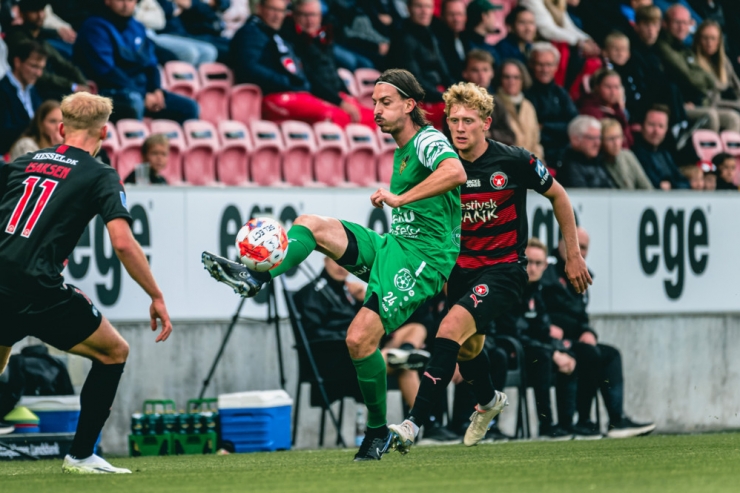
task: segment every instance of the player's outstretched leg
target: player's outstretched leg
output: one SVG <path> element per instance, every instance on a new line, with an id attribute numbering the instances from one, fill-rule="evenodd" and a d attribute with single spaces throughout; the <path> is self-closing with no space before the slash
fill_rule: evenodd
<path id="1" fill-rule="evenodd" d="M 70 349 L 68 352 L 86 357 L 94 361 L 80 394 L 81 410 L 76 433 L 69 454 L 65 457 L 62 468 L 63 472 L 80 474 L 131 473 L 128 469 L 116 468 L 100 457 L 94 454 L 94 446 L 109 415 L 123 371 L 129 348 L 127 343 L 104 317 L 101 325 L 88 339 Z"/>

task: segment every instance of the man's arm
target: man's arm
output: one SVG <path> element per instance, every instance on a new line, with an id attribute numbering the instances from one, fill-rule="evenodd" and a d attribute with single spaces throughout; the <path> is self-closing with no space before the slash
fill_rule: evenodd
<path id="1" fill-rule="evenodd" d="M 410 190 L 401 195 L 395 195 L 384 189 L 377 190 L 371 197 L 371 201 L 374 207 L 381 209 L 385 203 L 392 208 L 396 208 L 411 203 L 431 197 L 443 194 L 466 183 L 467 178 L 466 173 L 460 161 L 454 158 L 448 158 L 440 162 L 435 171 L 430 174 L 427 178 Z"/>
<path id="2" fill-rule="evenodd" d="M 153 331 L 157 329 L 157 319 L 161 319 L 162 330 L 155 342 L 165 341 L 172 331 L 172 325 L 164 301 L 163 295 L 158 286 L 151 271 L 145 255 L 139 244 L 134 238 L 129 225 L 125 218 L 117 218 L 110 221 L 106 225 L 109 233 L 112 245 L 117 256 L 123 264 L 129 274 L 145 291 L 153 299 L 150 307 L 151 327 Z"/>
<path id="3" fill-rule="evenodd" d="M 565 271 L 568 278 L 578 293 L 582 293 L 587 289 L 588 285 L 592 284 L 592 280 L 580 251 L 579 243 L 577 238 L 575 217 L 570 200 L 565 190 L 557 181 L 553 181 L 552 186 L 543 195 L 550 200 L 552 205 L 554 214 L 559 224 L 563 239 L 566 245 L 566 262 Z"/>

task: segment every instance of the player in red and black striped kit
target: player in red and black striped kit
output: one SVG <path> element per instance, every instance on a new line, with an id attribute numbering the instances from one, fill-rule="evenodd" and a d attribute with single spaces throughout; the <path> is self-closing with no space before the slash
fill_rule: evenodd
<path id="1" fill-rule="evenodd" d="M 490 365 L 486 353 L 482 351 L 486 332 L 492 320 L 518 305 L 527 282 L 525 250 L 528 238 L 526 207 L 527 189 L 533 189 L 550 199 L 568 251 L 566 273 L 578 292 L 584 291 L 591 280 L 577 240 L 575 218 L 567 193 L 554 179 L 540 160 L 525 149 L 507 146 L 484 137 L 492 121 L 493 99 L 486 90 L 472 83 L 459 83 L 445 91 L 446 112 L 453 143 L 459 154 L 467 175 L 467 183 L 461 187 L 462 217 L 460 235 L 460 255 L 447 283 L 448 313 L 439 328 L 430 361 L 424 374 L 414 406 L 407 419 L 402 424 L 388 426 L 395 436 L 392 446 L 404 454 L 413 444 L 420 427 L 426 423 L 433 401 L 444 392 L 454 373 L 456 363 L 464 380 L 470 384 L 478 403 L 464 438 L 465 445 L 473 446 L 483 439 L 492 421 L 508 403 L 506 394 L 495 390 L 490 375 Z"/>
<path id="2" fill-rule="evenodd" d="M 131 217 L 127 209 L 125 192 L 117 171 L 93 158 L 107 134 L 107 123 L 113 107 L 110 99 L 81 92 L 64 98 L 61 104 L 63 119 L 60 129 L 64 144 L 27 154 L 0 168 L 0 314 L 0 374 L 8 363 L 12 345 L 30 334 L 59 349 L 91 359 L 93 363 L 80 395 L 81 411 L 73 444 L 64 460 L 63 471 L 75 473 L 127 473 L 131 471 L 114 467 L 93 453 L 96 441 L 109 414 L 128 354 L 128 344 L 81 290 L 65 283 L 62 274 L 64 265 L 88 224 L 96 215 L 100 215 L 106 224 L 114 251 L 132 277 L 151 297 L 150 317 L 152 330 L 157 329 L 157 319 L 161 320 L 162 330 L 156 341 L 166 340 L 172 328 L 162 294 L 151 272 L 146 257 L 130 229 Z"/>

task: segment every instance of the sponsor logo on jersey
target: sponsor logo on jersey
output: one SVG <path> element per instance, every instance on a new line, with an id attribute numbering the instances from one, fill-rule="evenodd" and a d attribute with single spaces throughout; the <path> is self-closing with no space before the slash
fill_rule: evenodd
<path id="1" fill-rule="evenodd" d="M 470 296 L 474 303 L 474 308 L 477 308 L 478 304 L 479 304 L 483 301 L 477 298 L 475 294 L 471 294 Z"/>
<path id="2" fill-rule="evenodd" d="M 497 190 L 500 190 L 505 188 L 508 182 L 508 178 L 506 174 L 499 171 L 492 174 L 490 181 L 493 188 Z"/>
<path id="3" fill-rule="evenodd" d="M 33 159 L 42 160 L 49 160 L 63 163 L 72 165 L 76 165 L 79 161 L 77 160 L 70 159 L 60 154 L 47 152 L 45 153 L 36 153 L 33 157 Z"/>
<path id="4" fill-rule="evenodd" d="M 401 163 L 399 167 L 399 174 L 402 174 L 405 169 L 406 169 L 407 163 L 407 158 L 404 158 Z"/>
<path id="5" fill-rule="evenodd" d="M 410 291 L 415 285 L 416 280 L 408 269 L 403 268 L 398 271 L 394 277 L 394 283 L 395 287 L 401 291 Z"/>
<path id="6" fill-rule="evenodd" d="M 497 219 L 499 215 L 496 215 L 497 205 L 496 201 L 490 198 L 488 201 L 482 202 L 475 200 L 463 203 L 461 206 L 463 212 L 461 221 L 469 223 L 484 222 Z"/>
<path id="7" fill-rule="evenodd" d="M 128 209 L 127 204 L 127 200 L 125 192 L 121 191 L 119 192 L 120 196 L 121 202 L 124 208 Z"/>
<path id="8" fill-rule="evenodd" d="M 539 159 L 532 155 L 530 159 L 530 164 L 533 164 L 535 166 L 535 170 L 538 175 L 541 179 L 540 185 L 543 185 L 549 176 L 549 172 L 546 166 Z"/>
<path id="9" fill-rule="evenodd" d="M 471 188 L 477 188 L 481 186 L 481 184 L 480 179 L 473 179 L 471 180 L 467 180 L 466 185 L 466 187 Z"/>
<path id="10" fill-rule="evenodd" d="M 489 289 L 487 285 L 485 284 L 479 284 L 473 288 L 474 293 L 481 297 L 485 297 L 489 293 Z"/>

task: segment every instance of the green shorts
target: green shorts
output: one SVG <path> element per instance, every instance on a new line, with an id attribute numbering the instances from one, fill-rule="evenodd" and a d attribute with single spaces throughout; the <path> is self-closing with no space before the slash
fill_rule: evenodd
<path id="1" fill-rule="evenodd" d="M 397 238 L 389 234 L 381 235 L 366 227 L 346 221 L 341 221 L 344 226 L 355 235 L 359 252 L 357 265 L 344 265 L 349 272 L 368 283 L 365 300 L 366 304 L 373 295 L 377 296 L 380 317 L 387 334 L 394 331 L 407 321 L 414 312 L 428 299 L 442 291 L 445 279 L 438 271 L 430 266 L 421 256 L 402 247 Z"/>

